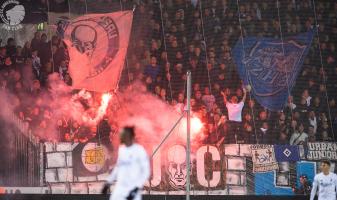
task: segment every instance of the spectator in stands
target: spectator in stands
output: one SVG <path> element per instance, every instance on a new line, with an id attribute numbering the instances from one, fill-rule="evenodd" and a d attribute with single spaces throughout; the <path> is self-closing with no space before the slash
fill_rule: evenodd
<path id="1" fill-rule="evenodd" d="M 211 94 L 210 93 L 209 87 L 205 87 L 204 89 L 204 93 L 201 99 L 202 99 L 203 104 L 206 105 L 206 108 L 209 113 L 213 107 L 215 103 L 215 97 Z"/>
<path id="2" fill-rule="evenodd" d="M 170 74 L 172 78 L 171 77 L 171 82 L 172 90 L 175 91 L 180 91 L 184 89 L 184 87 L 186 80 L 186 73 L 184 69 L 184 67 L 182 63 L 176 63 L 171 73 Z"/>
<path id="3" fill-rule="evenodd" d="M 286 145 L 284 144 L 289 144 L 289 140 L 288 135 L 286 131 L 287 130 L 282 129 L 284 130 L 281 129 L 278 139 L 276 143 L 278 144 L 282 144 Z"/>
<path id="4" fill-rule="evenodd" d="M 275 139 L 273 135 L 271 129 L 270 131 L 268 122 L 264 121 L 262 124 L 262 127 L 257 130 L 257 143 L 260 144 L 273 144 Z"/>
<path id="5" fill-rule="evenodd" d="M 35 79 L 33 82 L 32 87 L 30 92 L 32 96 L 38 96 L 41 92 L 41 85 L 39 80 Z"/>
<path id="6" fill-rule="evenodd" d="M 309 110 L 309 107 L 307 101 L 305 97 L 301 97 L 301 100 L 299 104 L 297 105 L 296 110 L 297 111 L 301 114 L 298 116 L 302 119 L 304 119 L 305 115 L 306 117 Z"/>
<path id="7" fill-rule="evenodd" d="M 160 85 L 156 85 L 154 89 L 154 94 L 159 97 L 160 97 L 160 93 L 161 89 Z"/>
<path id="8" fill-rule="evenodd" d="M 177 104 L 175 106 L 176 109 L 179 113 L 183 113 L 185 106 L 185 102 L 184 93 L 182 92 L 181 91 L 178 95 L 177 100 Z M 191 104 L 192 110 L 192 112 L 194 107 L 195 109 L 195 101 L 192 102 L 192 98 L 191 100 Z"/>
<path id="9" fill-rule="evenodd" d="M 267 111 L 265 110 L 261 110 L 258 117 L 258 122 L 257 126 L 260 127 L 261 127 L 264 122 L 267 122 Z"/>
<path id="10" fill-rule="evenodd" d="M 160 97 L 165 103 L 167 100 L 167 96 L 166 89 L 165 88 L 161 88 L 160 91 Z"/>
<path id="11" fill-rule="evenodd" d="M 22 53 L 22 47 L 18 46 L 16 49 L 16 52 L 14 56 L 13 57 L 13 62 L 18 65 L 24 64 L 25 58 L 23 54 Z"/>
<path id="12" fill-rule="evenodd" d="M 305 144 L 303 143 L 307 142 L 308 138 L 308 134 L 304 132 L 304 127 L 303 123 L 300 123 L 298 126 L 298 131 L 293 132 L 293 134 L 291 136 L 290 141 L 290 145 L 294 145 Z"/>
<path id="13" fill-rule="evenodd" d="M 51 62 L 46 62 L 44 67 L 42 69 L 40 75 L 40 81 L 42 85 L 46 85 L 47 83 L 48 77 L 52 72 L 53 74 L 53 67 Z"/>
<path id="14" fill-rule="evenodd" d="M 38 57 L 38 50 L 33 50 L 32 53 L 32 64 L 35 76 L 38 78 L 40 78 L 41 74 L 41 64 L 40 57 Z"/>
<path id="15" fill-rule="evenodd" d="M 57 67 L 56 67 L 58 70 L 59 75 L 62 81 L 63 80 L 64 80 L 66 75 L 68 72 L 68 68 L 67 64 L 65 60 L 63 60 L 59 63 L 61 64 Z"/>
<path id="16" fill-rule="evenodd" d="M 256 120 L 258 118 L 258 114 L 260 110 L 257 106 L 255 102 L 255 100 L 250 98 L 248 102 L 248 107 L 247 105 L 244 109 L 244 113 L 250 113 L 253 119 Z"/>
<path id="17" fill-rule="evenodd" d="M 309 140 L 314 141 L 316 141 L 316 138 L 318 138 L 315 132 L 315 127 L 313 125 L 309 125 L 308 130 L 308 134 Z"/>
<path id="18" fill-rule="evenodd" d="M 135 11 L 134 31 L 130 40 L 129 49 L 127 58 L 130 64 L 127 79 L 131 82 L 137 79 L 143 80 L 147 87 L 148 91 L 153 92 L 169 103 L 183 106 L 181 91 L 185 91 L 186 73 L 187 69 L 191 70 L 194 87 L 193 91 L 192 108 L 193 112 L 200 115 L 208 130 L 228 136 L 224 142 L 239 143 L 256 143 L 259 138 L 255 133 L 265 136 L 265 128 L 268 136 L 272 135 L 281 144 L 289 143 L 292 136 L 300 134 L 301 122 L 304 127 L 303 133 L 308 132 L 308 141 L 332 141 L 333 137 L 331 124 L 337 124 L 336 96 L 333 92 L 337 90 L 336 78 L 337 72 L 334 41 L 336 41 L 337 30 L 334 26 L 336 19 L 323 16 L 333 16 L 337 7 L 325 2 L 316 7 L 320 25 L 319 31 L 323 68 L 320 61 L 317 39 L 315 38 L 311 49 L 290 96 L 283 111 L 278 114 L 264 110 L 253 98 L 249 98 L 248 105 L 235 112 L 222 102 L 221 89 L 226 93 L 227 97 L 236 96 L 237 102 L 244 96 L 240 88 L 231 93 L 229 88 L 236 88 L 240 81 L 232 55 L 231 49 L 239 38 L 241 29 L 244 35 L 275 37 L 279 37 L 280 32 L 278 19 L 271 13 L 272 4 L 265 2 L 254 1 L 240 4 L 240 10 L 241 24 L 238 23 L 236 3 L 225 1 L 204 2 L 200 7 L 195 0 L 183 2 L 179 1 L 162 1 L 163 10 L 158 9 L 158 3 L 150 1 L 143 1 Z M 21 103 L 26 103 L 21 98 L 26 91 L 33 97 L 46 91 L 45 81 L 51 72 L 57 72 L 67 84 L 71 84 L 71 79 L 67 69 L 69 60 L 65 44 L 55 35 L 49 42 L 45 33 L 37 31 L 32 40 L 25 43 L 22 49 L 14 44 L 19 42 L 9 38 L 6 47 L 0 47 L 0 86 L 13 92 L 17 95 Z M 289 4 L 286 8 L 280 7 L 282 13 L 286 9 L 285 16 L 281 16 L 281 21 L 286 20 L 284 35 L 293 35 L 308 30 L 313 23 L 311 4 L 296 1 Z M 29 119 L 37 105 L 31 105 L 24 110 L 17 109 L 21 119 Z M 229 116 L 229 120 L 219 124 L 219 113 Z M 74 138 L 69 134 L 65 134 L 66 139 L 79 141 L 79 137 Z M 122 1 L 122 6 L 127 7 L 128 1 Z M 33 71 L 33 75 L 28 77 L 29 71 Z M 208 91 L 200 90 L 206 86 Z M 238 135 L 236 141 L 232 134 Z M 326 98 L 328 94 L 329 108 Z M 243 116 L 245 120 L 237 120 Z M 16 73 L 21 71 L 21 77 Z M 241 128 L 239 135 L 237 127 Z M 24 63 L 23 69 L 19 66 Z M 267 136 L 266 142 L 270 142 Z"/>
<path id="19" fill-rule="evenodd" d="M 227 142 L 233 143 L 237 143 L 237 138 L 240 137 L 241 131 L 242 114 L 242 110 L 244 106 L 244 103 L 246 99 L 246 89 L 243 87 L 244 94 L 242 99 L 239 103 L 238 101 L 238 97 L 234 95 L 231 97 L 230 101 L 227 100 L 228 96 L 227 98 L 228 93 L 224 93 L 222 92 L 224 103 L 226 106 L 228 113 L 229 123 L 229 133 L 234 135 L 233 136 L 235 137 L 231 137 L 231 141 L 229 141 Z"/>
<path id="20" fill-rule="evenodd" d="M 53 61 L 55 68 L 54 72 L 55 71 L 59 70 L 57 68 L 57 67 L 62 65 L 62 61 L 63 62 L 67 63 L 69 59 L 66 51 L 65 44 L 62 42 L 60 42 L 58 47 L 54 45 L 55 46 L 52 46 L 56 48 L 56 52 L 54 53 L 53 54 Z"/>
<path id="21" fill-rule="evenodd" d="M 31 44 L 30 42 L 26 42 L 23 47 L 22 52 L 22 56 L 25 58 L 31 58 L 32 56 L 32 51 Z"/>
<path id="22" fill-rule="evenodd" d="M 38 57 L 40 58 L 41 66 L 44 67 L 47 62 L 50 62 L 51 56 L 51 46 L 50 42 L 48 42 L 47 36 L 44 32 L 41 36 L 41 38 L 39 46 L 37 50 L 38 50 Z"/>
<path id="23" fill-rule="evenodd" d="M 315 112 L 311 110 L 310 112 L 309 110 L 308 119 L 308 124 L 313 127 L 313 133 L 316 134 L 318 125 L 318 121 L 315 115 Z"/>
<path id="24" fill-rule="evenodd" d="M 286 106 L 286 108 L 290 111 L 292 111 L 297 107 L 295 103 L 294 105 L 293 98 L 293 96 L 289 96 L 288 98 L 288 102 Z"/>
<path id="25" fill-rule="evenodd" d="M 144 72 L 145 76 L 149 77 L 154 81 L 155 81 L 160 72 L 160 67 L 157 63 L 157 58 L 154 56 L 152 56 L 151 59 L 151 63 L 145 67 L 145 68 Z"/>
<path id="26" fill-rule="evenodd" d="M 11 60 L 9 56 L 7 56 L 7 52 L 6 48 L 2 47 L 0 49 L 0 71 L 5 69 L 9 69 L 7 68 L 12 64 Z"/>
<path id="27" fill-rule="evenodd" d="M 38 30 L 36 33 L 35 31 L 34 37 L 31 42 L 30 45 L 32 50 L 38 50 L 40 46 L 41 40 L 41 34 Z"/>
<path id="28" fill-rule="evenodd" d="M 256 142 L 256 135 L 251 124 L 249 123 L 244 123 L 243 128 L 244 129 L 243 132 L 242 137 L 240 141 L 240 143 L 247 144 L 255 144 Z"/>
<path id="29" fill-rule="evenodd" d="M 323 108 L 322 108 L 319 96 L 315 96 L 317 97 L 314 97 L 313 104 L 311 104 L 311 110 L 312 110 L 316 113 L 320 113 Z"/>
<path id="30" fill-rule="evenodd" d="M 333 142 L 334 141 L 332 137 L 330 137 L 328 131 L 327 130 L 323 130 L 321 133 L 321 141 L 328 142 Z M 328 128 L 328 124 L 324 124 L 323 127 L 324 125 L 327 129 Z"/>
<path id="31" fill-rule="evenodd" d="M 13 61 L 14 61 L 13 59 L 15 54 L 16 54 L 16 47 L 15 40 L 13 38 L 9 38 L 7 41 L 6 50 L 7 56 L 11 58 L 12 60 Z"/>

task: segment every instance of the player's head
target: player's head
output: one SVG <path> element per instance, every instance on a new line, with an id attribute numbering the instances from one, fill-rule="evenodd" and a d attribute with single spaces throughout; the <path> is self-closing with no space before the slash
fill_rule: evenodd
<path id="1" fill-rule="evenodd" d="M 321 163 L 320 167 L 322 172 L 328 173 L 330 170 L 330 166 L 331 164 L 329 160 L 322 160 Z"/>
<path id="2" fill-rule="evenodd" d="M 127 126 L 123 128 L 120 134 L 120 139 L 121 143 L 126 144 L 124 145 L 129 146 L 133 143 L 135 136 L 134 127 L 128 126 Z"/>

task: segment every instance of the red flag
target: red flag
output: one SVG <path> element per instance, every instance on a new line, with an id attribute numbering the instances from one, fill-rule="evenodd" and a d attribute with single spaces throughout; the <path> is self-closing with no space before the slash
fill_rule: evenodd
<path id="1" fill-rule="evenodd" d="M 73 87 L 76 89 L 85 89 L 91 91 L 105 92 L 116 88 L 122 71 L 128 46 L 131 29 L 133 15 L 132 11 L 124 11 L 105 14 L 90 14 L 79 17 L 69 22 L 64 29 L 64 40 L 68 47 L 69 55 L 70 56 L 69 71 L 73 81 Z"/>

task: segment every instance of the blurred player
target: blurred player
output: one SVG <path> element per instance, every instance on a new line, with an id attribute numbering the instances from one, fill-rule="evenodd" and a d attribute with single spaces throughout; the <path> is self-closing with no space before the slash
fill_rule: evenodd
<path id="1" fill-rule="evenodd" d="M 113 193 L 110 197 L 110 200 L 141 200 L 141 191 L 143 186 L 149 177 L 150 173 L 150 167 L 149 160 L 147 154 L 145 150 L 141 145 L 134 143 L 135 134 L 133 127 L 124 127 L 120 134 L 120 140 L 122 144 L 119 148 L 117 162 L 113 171 L 107 179 L 107 182 L 104 186 L 102 193 L 106 194 L 112 183 L 116 181 Z"/>
<path id="2" fill-rule="evenodd" d="M 326 160 L 323 160 L 320 167 L 322 172 L 316 175 L 315 175 L 314 179 L 311 193 L 310 200 L 313 200 L 316 194 L 317 188 L 318 186 L 318 200 L 336 200 L 337 182 L 337 175 L 331 172 L 330 171 L 330 161 Z"/>

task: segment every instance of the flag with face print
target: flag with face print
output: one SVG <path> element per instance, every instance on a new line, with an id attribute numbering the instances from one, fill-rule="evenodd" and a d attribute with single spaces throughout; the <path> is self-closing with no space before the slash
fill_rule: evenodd
<path id="1" fill-rule="evenodd" d="M 90 14 L 84 15 L 72 20 L 60 20 L 57 24 L 57 31 L 67 45 L 70 59 L 69 64 L 69 72 L 73 82 L 73 87 L 76 89 L 85 89 L 90 91 L 105 92 L 116 89 L 123 68 L 128 46 L 133 16 L 132 11 L 122 11 L 105 14 Z"/>

